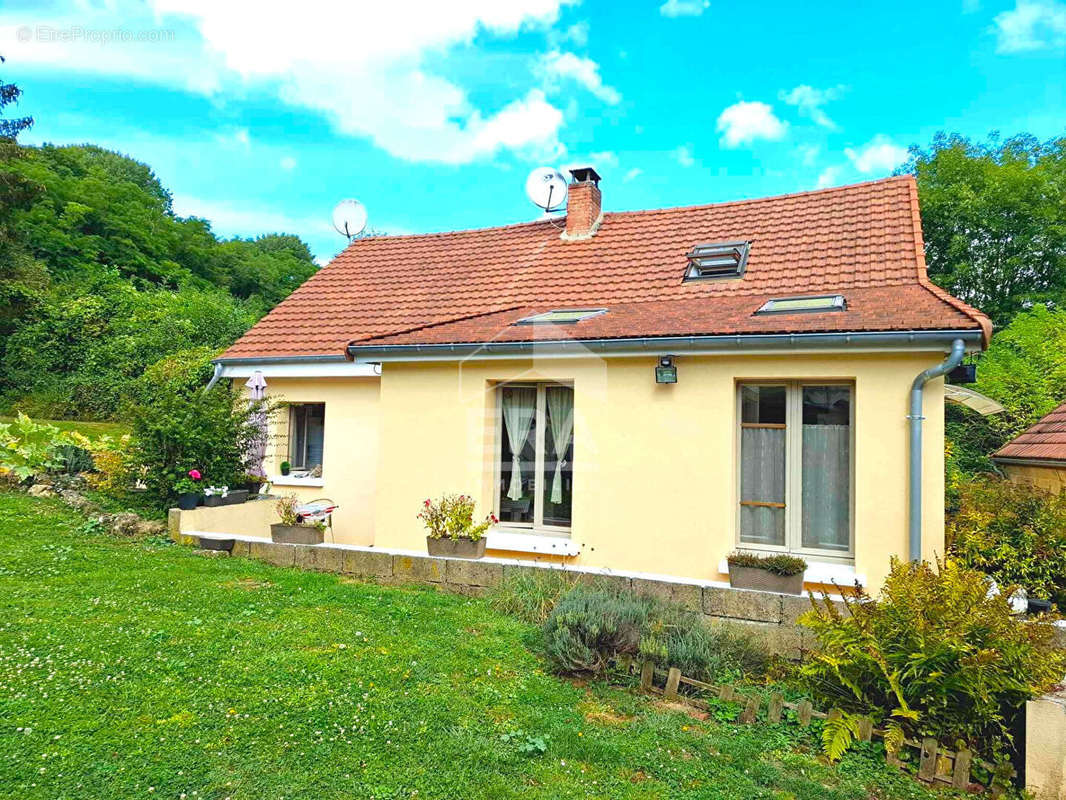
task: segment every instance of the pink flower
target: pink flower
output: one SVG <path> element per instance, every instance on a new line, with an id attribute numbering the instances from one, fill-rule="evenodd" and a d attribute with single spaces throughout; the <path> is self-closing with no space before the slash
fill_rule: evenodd
<path id="1" fill-rule="evenodd" d="M 192 469 L 188 471 L 188 475 L 192 480 L 197 481 L 201 480 L 202 476 L 201 472 L 196 469 Z"/>

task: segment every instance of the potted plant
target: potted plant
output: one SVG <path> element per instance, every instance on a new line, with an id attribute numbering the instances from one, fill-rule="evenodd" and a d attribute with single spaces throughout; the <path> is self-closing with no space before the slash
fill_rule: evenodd
<path id="1" fill-rule="evenodd" d="M 176 482 L 173 488 L 178 497 L 178 507 L 183 510 L 191 510 L 196 508 L 200 501 L 201 495 L 202 472 L 194 468 L 189 470 L 186 474 Z"/>
<path id="2" fill-rule="evenodd" d="M 731 554 L 728 558 L 730 583 L 731 587 L 797 595 L 802 594 L 804 572 L 808 564 L 801 558 L 781 554 L 765 556 L 739 552 Z"/>
<path id="3" fill-rule="evenodd" d="M 443 495 L 437 502 L 426 499 L 417 517 L 422 521 L 427 530 L 427 549 L 430 555 L 477 559 L 484 555 L 486 543 L 483 535 L 491 525 L 499 521 L 493 514 L 489 514 L 481 523 L 475 524 L 473 520 L 476 503 L 468 495 Z"/>
<path id="4" fill-rule="evenodd" d="M 204 491 L 204 505 L 210 507 L 240 504 L 245 502 L 248 498 L 248 491 L 245 489 L 230 490 L 228 486 L 209 486 Z"/>
<path id="5" fill-rule="evenodd" d="M 262 476 L 250 473 L 244 475 L 243 489 L 248 492 L 248 497 L 251 498 L 258 496 L 261 488 L 266 479 Z"/>
<path id="6" fill-rule="evenodd" d="M 287 461 L 283 461 L 280 465 L 280 471 L 283 476 L 288 476 L 291 471 L 291 464 Z"/>
<path id="7" fill-rule="evenodd" d="M 304 522 L 297 512 L 298 502 L 295 495 L 288 495 L 279 499 L 275 507 L 281 522 L 271 524 L 271 538 L 273 542 L 295 544 L 321 544 L 324 540 L 325 522 L 318 522 L 309 524 Z"/>

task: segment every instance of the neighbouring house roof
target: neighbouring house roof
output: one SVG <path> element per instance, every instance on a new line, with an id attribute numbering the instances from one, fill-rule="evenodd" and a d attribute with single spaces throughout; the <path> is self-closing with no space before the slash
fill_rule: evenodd
<path id="1" fill-rule="evenodd" d="M 1055 462 L 1061 466 L 1066 464 L 1066 404 L 1065 402 L 1005 445 L 993 455 L 993 459 Z"/>
<path id="2" fill-rule="evenodd" d="M 358 239 L 272 311 L 222 355 L 222 359 L 343 355 L 348 345 L 428 344 L 512 341 L 779 333 L 971 330 L 990 336 L 991 325 L 984 315 L 946 293 L 927 279 L 915 179 L 905 176 L 844 187 L 762 199 L 671 209 L 606 213 L 593 237 L 569 241 L 560 237 L 561 220 L 447 233 Z M 750 241 L 745 268 L 740 278 L 684 281 L 689 253 L 700 243 Z M 816 294 L 843 294 L 847 303 L 844 311 L 754 314 L 769 299 Z M 559 308 L 604 308 L 608 311 L 568 325 L 513 325 L 520 319 Z"/>

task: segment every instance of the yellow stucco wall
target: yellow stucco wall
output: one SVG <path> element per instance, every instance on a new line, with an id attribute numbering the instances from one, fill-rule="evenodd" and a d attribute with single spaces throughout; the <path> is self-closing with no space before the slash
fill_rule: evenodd
<path id="1" fill-rule="evenodd" d="M 736 538 L 736 382 L 763 379 L 848 380 L 855 386 L 855 568 L 876 588 L 888 570 L 890 555 L 907 556 L 907 406 L 910 383 L 918 372 L 942 360 L 939 354 L 832 356 L 679 357 L 679 383 L 658 386 L 653 379 L 654 358 L 601 360 L 594 358 L 467 362 L 463 364 L 384 364 L 381 381 L 380 432 L 375 528 L 377 546 L 410 549 L 424 548 L 424 533 L 415 517 L 420 501 L 447 491 L 474 494 L 484 512 L 493 508 L 496 382 L 506 380 L 550 380 L 572 382 L 575 388 L 573 539 L 583 544 L 583 552 L 570 563 L 695 578 L 720 579 L 719 561 L 734 549 Z M 943 553 L 943 392 L 940 380 L 926 385 L 923 556 Z M 327 449 L 333 438 L 327 409 Z"/>
<path id="2" fill-rule="evenodd" d="M 1066 489 L 1066 468 L 1047 466 L 1008 464 L 1000 464 L 1001 467 L 1009 480 L 1016 483 L 1033 485 L 1046 491 L 1056 494 Z"/>
<path id="3" fill-rule="evenodd" d="M 269 477 L 279 479 L 272 490 L 275 495 L 294 494 L 303 501 L 329 497 L 341 506 L 333 517 L 333 540 L 340 544 L 374 545 L 374 534 L 379 432 L 379 380 L 375 378 L 291 378 L 267 377 L 267 397 L 273 400 L 296 403 L 325 402 L 322 486 L 288 486 L 280 483 L 280 463 L 287 458 L 287 413 L 278 413 L 272 427 L 264 466 Z M 269 538 L 269 530 L 263 529 L 262 535 Z M 253 523 L 257 531 L 260 526 L 257 520 Z"/>

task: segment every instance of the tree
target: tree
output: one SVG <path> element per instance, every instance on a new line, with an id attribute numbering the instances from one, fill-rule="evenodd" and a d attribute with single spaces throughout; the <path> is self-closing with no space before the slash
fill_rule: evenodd
<path id="1" fill-rule="evenodd" d="M 1066 298 L 1066 137 L 1041 142 L 1031 135 L 1019 135 L 1001 142 L 995 133 L 985 143 L 976 143 L 956 134 L 938 133 L 928 149 L 913 148 L 907 169 L 917 177 L 929 275 L 937 284 L 988 314 L 996 325 L 1006 325 L 1016 313 L 1039 302 L 1062 303 Z"/>

